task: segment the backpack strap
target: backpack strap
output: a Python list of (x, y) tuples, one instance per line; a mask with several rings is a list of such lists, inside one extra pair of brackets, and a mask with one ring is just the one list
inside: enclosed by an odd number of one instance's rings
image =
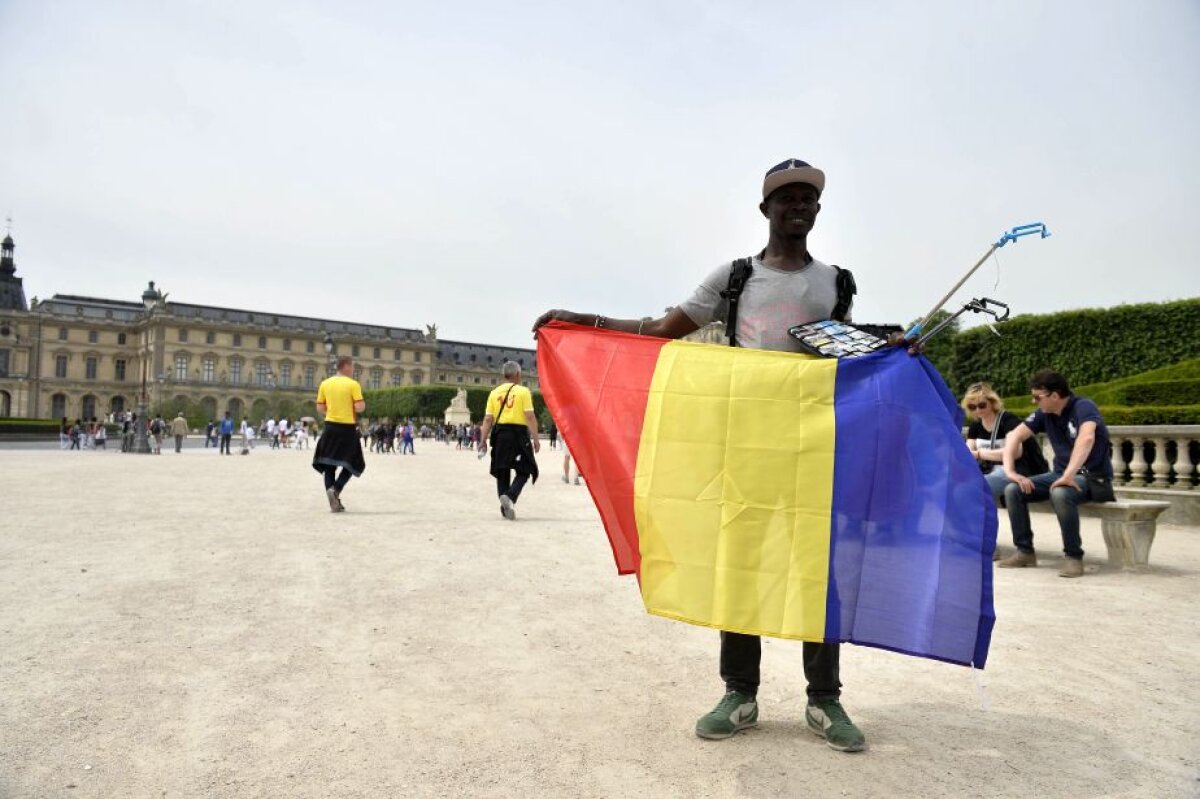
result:
[(728, 302), (728, 308), (726, 325), (730, 346), (737, 346), (736, 339), (738, 307), (740, 296), (752, 272), (752, 259), (748, 257), (735, 260), (731, 266), (728, 283), (726, 289), (720, 292), (720, 296)]
[(830, 317), (834, 320), (844, 322), (857, 290), (852, 271), (833, 265), (837, 273), (836, 279), (837, 301)]

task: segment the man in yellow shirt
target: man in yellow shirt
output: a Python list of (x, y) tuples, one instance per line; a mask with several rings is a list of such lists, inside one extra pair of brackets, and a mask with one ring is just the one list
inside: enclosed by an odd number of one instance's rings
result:
[[(351, 476), (360, 477), (366, 466), (361, 447), (356, 417), (366, 409), (361, 387), (353, 377), (353, 359), (349, 356), (340, 356), (336, 363), (336, 374), (322, 381), (318, 389), (316, 408), (325, 418), (325, 427), (314, 451), (313, 468), (323, 474), (327, 497), (332, 513), (346, 510), (339, 498)], [(343, 470), (334, 477), (339, 467)]]
[(490, 442), (492, 450), (490, 472), (496, 479), (502, 517), (514, 521), (516, 517), (514, 506), (526, 482), (531, 478), (536, 482), (539, 471), (534, 455), (540, 448), (537, 423), (531, 391), (521, 384), (521, 368), (517, 363), (510, 361), (504, 363), (502, 370), (505, 382), (493, 389), (489, 396), (480, 435), (480, 457), (486, 454)]

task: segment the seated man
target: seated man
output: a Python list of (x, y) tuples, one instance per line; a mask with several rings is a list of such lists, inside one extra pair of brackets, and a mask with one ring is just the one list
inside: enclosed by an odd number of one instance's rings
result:
[[(1011, 482), (1003, 490), (1015, 545), (1018, 551), (997, 565), (1007, 568), (1037, 566), (1027, 503), (1050, 499), (1057, 516), (1061, 531), (1066, 562), (1058, 574), (1063, 577), (1082, 577), (1084, 552), (1081, 545), (1078, 505), (1093, 499), (1086, 477), (1089, 473), (1112, 479), (1108, 432), (1097, 406), (1091, 400), (1073, 395), (1065, 378), (1052, 370), (1041, 370), (1030, 379), (1031, 396), (1038, 408), (1006, 436), (1003, 461), (1004, 471)], [(1025, 477), (1015, 469), (1025, 440), (1042, 431), (1046, 433), (1055, 454), (1051, 472)]]

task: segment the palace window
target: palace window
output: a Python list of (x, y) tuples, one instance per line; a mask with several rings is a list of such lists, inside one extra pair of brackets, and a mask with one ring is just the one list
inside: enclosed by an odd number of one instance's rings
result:
[(360, 349), (359, 345), (355, 344), (356, 345), (352, 345), (352, 356), (356, 358), (359, 357)]
[(268, 383), (270, 369), (267, 363), (260, 362), (255, 364), (255, 382), (259, 385), (267, 385)]
[(411, 378), (412, 384), (417, 385), (421, 385), (423, 381), (423, 376), (421, 372), (417, 371), (412, 373)]
[(378, 389), (381, 387), (382, 379), (382, 370), (377, 368), (371, 370), (370, 385), (371, 389)]
[(281, 364), (280, 380), (280, 384), (285, 387), (291, 385), (292, 368), (292, 364), (288, 363)]
[(422, 362), (422, 353), (418, 351), (419, 352), (414, 352), (413, 357), (414, 362)]
[(315, 367), (310, 365), (304, 367), (304, 383), (306, 388), (313, 388), (315, 385)]
[(117, 381), (125, 381), (126, 377), (126, 359), (116, 359), (114, 363), (114, 379)]
[(211, 345), (215, 344), (216, 335), (214, 331), (206, 331), (206, 344)]
[(98, 343), (98, 331), (92, 330), (88, 330), (88, 343), (94, 344)]
[(117, 338), (117, 342), (119, 346), (124, 346), (126, 343), (126, 333), (118, 333)]
[[(55, 359), (55, 378), (67, 378), (67, 369), (68, 357), (65, 355), (58, 355)], [(56, 415), (60, 416), (63, 414), (58, 414)]]
[(463, 375), (460, 374), (456, 376), (456, 382), (458, 383), (462, 383), (464, 378), (463, 379)]
[(9, 373), (9, 368), (10, 350), (6, 349), (0, 349), (0, 377), (7, 377)]
[(267, 337), (261, 335), (258, 339), (258, 348), (261, 350), (265, 350), (267, 347)]
[(178, 381), (186, 381), (188, 376), (188, 367), (189, 359), (186, 354), (177, 354), (175, 360), (175, 379)]
[(362, 376), (362, 367), (356, 364), (353, 371), (353, 376), (355, 380), (361, 382)]
[(85, 362), (85, 377), (89, 380), (94, 380), (97, 378), (98, 360), (96, 357), (88, 357)]
[(68, 341), (68, 329), (64, 327), (58, 329), (58, 340), (63, 341)]
[(215, 359), (211, 355), (202, 359), (202, 371), (201, 378), (203, 382), (210, 383), (215, 382), (215, 368), (216, 364)]
[(306, 352), (311, 354), (315, 352), (315, 343), (312, 341), (306, 341)]
[(393, 355), (394, 361), (402, 361), (402, 349), (395, 349)]
[(290, 353), (292, 346), (292, 342), (290, 338), (284, 338), (282, 344), (283, 350)]
[(243, 362), (239, 359), (231, 359), (229, 366), (230, 383), (235, 384), (240, 384), (242, 381), (242, 370)]
[(232, 347), (242, 347), (242, 339), (241, 334), (236, 333), (232, 335)]
[(398, 372), (393, 372), (391, 376), (391, 386), (402, 386), (403, 377), (402, 373)]
[(381, 348), (377, 347), (373, 347), (373, 359), (381, 359)]
[(188, 330), (182, 327), (178, 332), (178, 341), (181, 343), (188, 343)]

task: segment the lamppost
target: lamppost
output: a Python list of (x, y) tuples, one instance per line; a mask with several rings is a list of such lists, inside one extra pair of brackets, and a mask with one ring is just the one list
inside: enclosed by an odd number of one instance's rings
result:
[(326, 332), (323, 342), (327, 357), (327, 376), (333, 376), (335, 372), (335, 361), (334, 357), (335, 349), (335, 345), (334, 340), (329, 332)]
[(160, 295), (154, 288), (154, 284), (152, 280), (148, 288), (143, 292), (142, 299), (146, 314), (146, 319), (142, 332), (141, 375), (141, 390), (137, 407), (132, 452), (140, 454), (151, 454), (151, 449), (148, 438), (147, 406), (149, 401), (147, 390), (147, 381), (149, 349), (149, 329), (153, 316), (153, 312)]

